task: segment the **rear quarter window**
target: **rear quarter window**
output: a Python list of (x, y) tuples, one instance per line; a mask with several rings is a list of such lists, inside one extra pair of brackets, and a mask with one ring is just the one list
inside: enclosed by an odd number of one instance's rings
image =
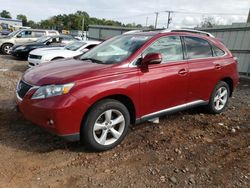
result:
[(195, 59), (204, 58), (213, 57), (212, 48), (211, 50), (211, 45), (205, 40), (197, 37), (193, 37), (185, 36), (184, 39), (186, 47), (187, 57), (189, 59)]
[(213, 46), (213, 50), (215, 58), (216, 57), (220, 57), (225, 55), (225, 52), (221, 49), (215, 46)]
[(41, 31), (33, 31), (33, 36), (37, 38), (41, 37), (45, 35), (45, 32)]

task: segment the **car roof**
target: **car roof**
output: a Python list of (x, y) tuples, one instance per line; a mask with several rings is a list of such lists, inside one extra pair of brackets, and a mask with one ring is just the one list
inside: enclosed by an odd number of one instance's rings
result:
[(46, 36), (49, 37), (53, 38), (62, 37), (75, 39), (73, 36), (69, 35), (48, 35), (50, 36)]
[(59, 32), (55, 30), (41, 29), (21, 29), (17, 31), (50, 31), (51, 33), (51, 31), (55, 32)]
[(100, 41), (88, 40), (84, 41), (86, 40), (80, 42), (85, 42), (87, 44), (100, 44), (101, 42)]

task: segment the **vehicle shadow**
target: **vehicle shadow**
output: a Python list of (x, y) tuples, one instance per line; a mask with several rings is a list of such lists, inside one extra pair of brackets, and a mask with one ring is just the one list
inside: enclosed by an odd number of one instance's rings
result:
[(11, 55), (8, 55), (0, 54), (3, 59), (4, 56), (4, 59), (9, 60), (22, 61), (26, 61), (26, 59), (22, 58), (18, 58)]
[[(68, 150), (74, 152), (85, 152), (89, 153), (93, 152), (88, 150), (79, 142), (69, 142), (57, 136), (52, 134), (40, 127), (28, 121), (23, 117), (21, 113), (18, 112), (17, 113), (14, 108), (11, 109), (0, 109), (0, 145), (3, 145), (20, 150), (31, 152), (42, 153), (46, 153), (51, 152), (57, 150)], [(201, 112), (199, 108), (197, 109), (193, 109), (166, 116), (161, 118), (161, 122), (162, 121), (167, 118), (168, 119), (174, 120), (181, 117), (183, 113), (186, 114), (198, 114)], [(154, 126), (153, 123), (148, 122), (133, 126), (132, 131), (138, 131), (149, 126)]]
[(85, 148), (81, 146), (79, 142), (71, 143), (73, 142), (68, 142), (62, 139), (57, 136), (50, 133), (38, 126), (24, 119), (24, 117), (18, 112), (13, 109), (0, 109), (0, 145), (4, 145), (8, 147), (14, 148), (16, 149), (30, 152), (45, 153), (51, 152), (57, 150), (68, 150), (76, 152), (84, 152)]

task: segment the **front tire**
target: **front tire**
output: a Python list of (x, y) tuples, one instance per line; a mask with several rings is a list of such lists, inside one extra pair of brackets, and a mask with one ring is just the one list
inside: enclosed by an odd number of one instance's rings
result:
[(10, 50), (13, 45), (14, 44), (3, 44), (1, 48), (2, 53), (5, 55), (10, 55)]
[(92, 150), (99, 151), (103, 151), (111, 149), (120, 144), (125, 137), (127, 133), (130, 122), (130, 116), (128, 110), (125, 105), (116, 100), (110, 99), (106, 99), (96, 103), (93, 107), (92, 107), (84, 121), (81, 128), (81, 140), (85, 146)]
[(229, 97), (230, 91), (229, 87), (227, 83), (223, 81), (220, 81), (215, 87), (209, 101), (208, 108), (209, 112), (213, 114), (218, 114), (222, 112), (225, 108), (227, 106)]

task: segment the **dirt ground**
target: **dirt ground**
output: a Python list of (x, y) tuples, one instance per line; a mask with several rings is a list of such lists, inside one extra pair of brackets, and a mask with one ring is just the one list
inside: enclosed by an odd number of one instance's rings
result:
[(245, 187), (250, 187), (250, 82), (242, 82), (234, 94), (226, 111), (219, 115), (210, 115), (199, 109), (189, 110), (161, 118), (159, 124), (146, 123), (133, 127), (122, 144), (110, 151), (99, 153), (94, 153), (87, 151), (78, 143), (69, 143), (49, 133), (24, 119), (21, 114), (15, 112), (13, 100), (16, 82), (27, 68), (27, 62), (15, 60), (11, 57), (0, 55), (0, 187), (119, 187)]

